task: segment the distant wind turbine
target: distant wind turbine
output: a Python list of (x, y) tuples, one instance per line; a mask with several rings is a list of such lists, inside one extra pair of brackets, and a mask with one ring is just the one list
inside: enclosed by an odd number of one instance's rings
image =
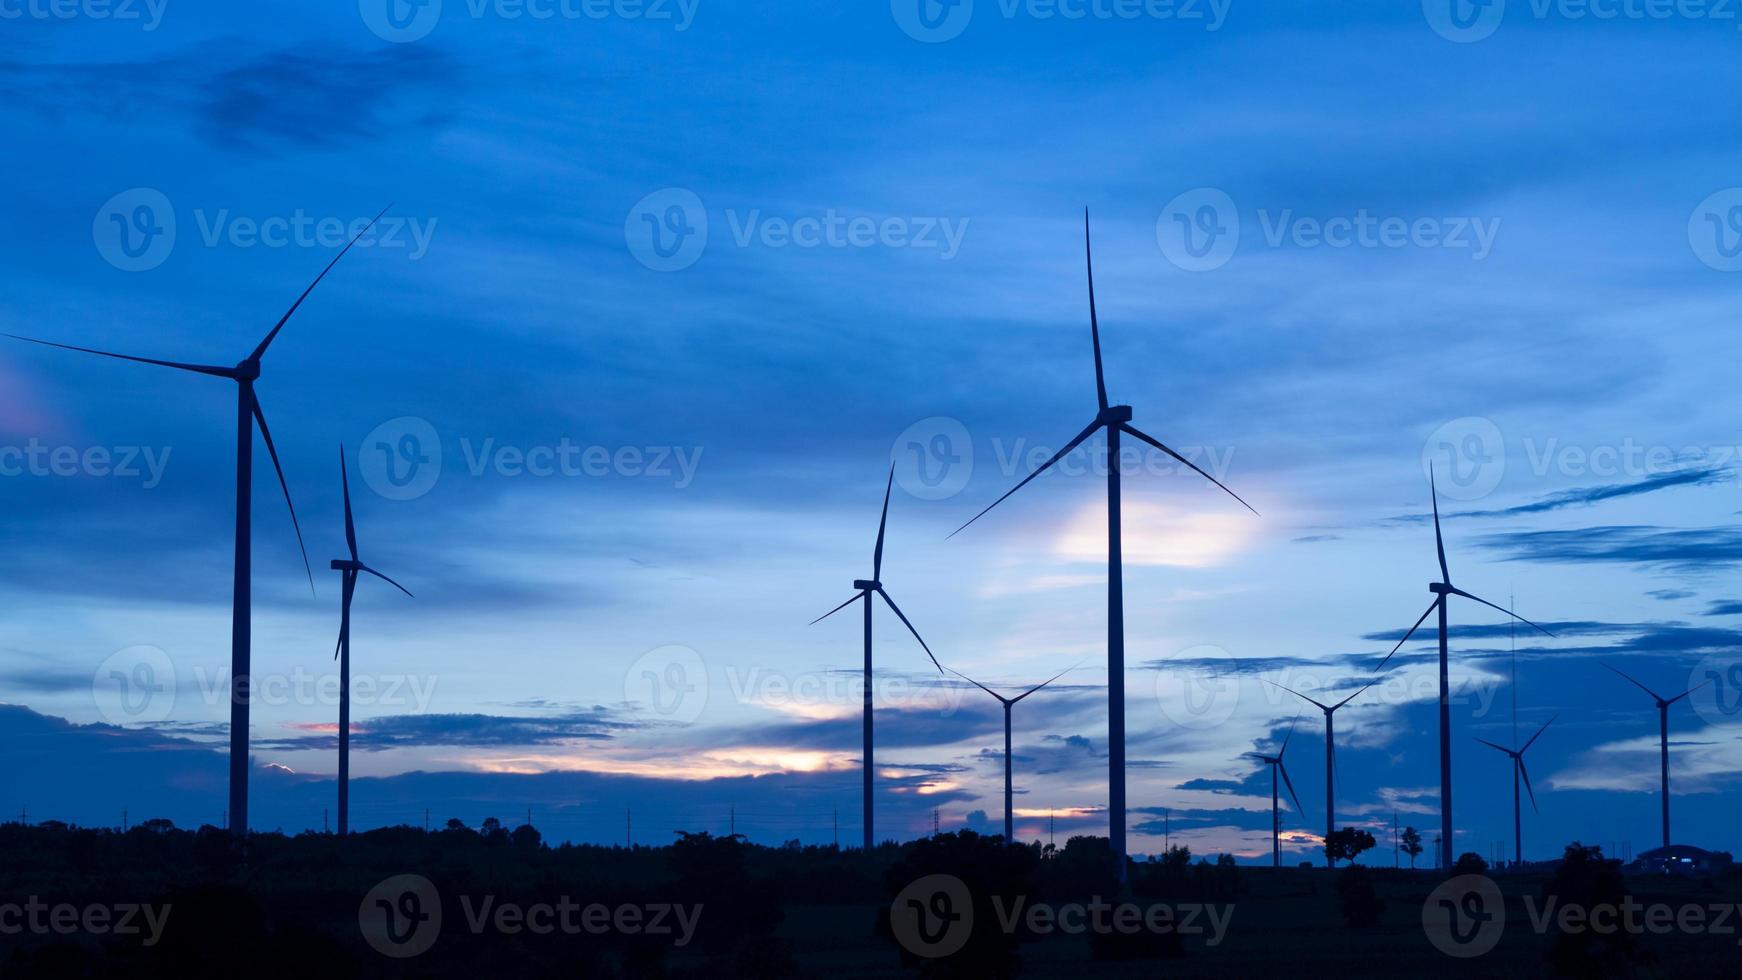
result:
[(1004, 729), (1004, 802), (1005, 806), (1004, 839), (1006, 844), (1015, 843), (1014, 832), (1012, 766), (1012, 710), (1015, 704), (1044, 688), (1081, 664), (1070, 668), (1014, 697), (1006, 697), (951, 667), (950, 671), (998, 700), (1003, 707)]
[(1627, 680), (1653, 698), (1660, 716), (1661, 805), (1663, 846), (1667, 847), (1671, 844), (1670, 823), (1668, 710), (1671, 705), (1688, 697), (1708, 684), (1709, 680), (1674, 697), (1665, 699), (1629, 675), (1607, 664), (1602, 664), (1606, 668)]
[(1128, 405), (1110, 405), (1106, 388), (1095, 303), (1088, 213), (1085, 208), (1085, 251), (1098, 409), (1097, 417), (1057, 453), (951, 535), (959, 533), (1060, 461), (1098, 431), (1105, 429), (1108, 449), (1108, 661), (1109, 715), (1109, 796), (1110, 844), (1118, 863), (1119, 881), (1126, 879), (1125, 687), (1121, 517), (1120, 440), (1126, 434), (1156, 448), (1216, 485), (1257, 515), (1257, 511), (1222, 483), (1177, 452), (1131, 425), (1134, 410)]
[(238, 383), (236, 508), (235, 515), (232, 641), (228, 827), (233, 835), (246, 837), (248, 826), (249, 737), (251, 654), (251, 504), (253, 437), (256, 422), (283, 490), (313, 593), (313, 579), (288, 487), (254, 385), (261, 375), (261, 359), (284, 326), (321, 281), (385, 212), (385, 208), (334, 256), (247, 357), (234, 366), (213, 366), (138, 357), (15, 335), (11, 338), (52, 347), (228, 379)]
[(898, 617), (923, 648), (941, 674), (944, 669), (912, 624), (887, 593), (880, 579), (888, 512), (894, 472), (893, 463), (890, 470), (874, 553), (872, 578), (868, 580), (855, 580), (853, 586), (858, 592), (852, 598), (812, 621), (811, 625), (826, 619), (857, 601), (864, 600), (863, 621), (863, 818), (863, 846), (868, 854), (874, 846), (873, 823), (873, 624), (873, 596), (880, 597)]
[(1453, 586), (1448, 566), (1437, 504), (1437, 486), (1430, 471), (1430, 490), (1432, 494), (1435, 537), (1442, 579), (1427, 586), (1436, 597), (1424, 613), (1392, 650), (1374, 669), (1382, 668), (1414, 634), (1431, 614), (1438, 610), (1439, 671), (1440, 793), (1442, 826), (1439, 842), (1441, 867), (1450, 868), (1454, 863), (1452, 852), (1455, 846), (1452, 810), (1452, 781), (1448, 617), (1447, 613), (1449, 597), (1454, 595), (1474, 601), (1499, 611), (1551, 637), (1553, 633), (1507, 609)]
[(350, 702), (350, 634), (352, 601), (359, 575), (366, 572), (387, 582), (411, 598), (411, 593), (400, 584), (360, 560), (348, 484), (348, 474), (344, 451), (341, 445), (340, 454), (346, 542), (350, 558), (332, 560), (329, 567), (342, 573), (341, 625), (334, 657), (340, 661), (340, 702), (338, 800), (337, 827), (340, 838), (348, 835), (348, 801)]
[(1538, 812), (1533, 790), (1523, 758), (1524, 754), (1553, 722), (1557, 715), (1544, 724), (1535, 734), (1520, 747), (1514, 750), (1485, 739), (1477, 738), (1476, 740), (1509, 756), (1513, 763), (1514, 816), (1515, 842), (1515, 863), (1522, 865), (1522, 848), (1521, 809), (1519, 791), (1520, 777), (1531, 800), (1534, 812)]
[(1376, 684), (1376, 679), (1334, 705), (1327, 705), (1287, 687), (1267, 682), (1319, 708), (1324, 716), (1326, 740), (1326, 854), (1327, 866), (1334, 866), (1328, 846), (1331, 834), (1335, 827), (1334, 809), (1335, 787), (1334, 713)]
[(1277, 779), (1279, 773), (1297, 807), (1297, 812), (1304, 813), (1304, 809), (1299, 802), (1298, 797), (1286, 770), (1284, 759), (1287, 745), (1292, 736), (1295, 727), (1292, 723), (1290, 728), (1274, 757), (1255, 752), (1246, 754), (1248, 758), (1257, 760), (1271, 766), (1272, 772), (1273, 836), (1273, 868), (1280, 868), (1280, 811)]

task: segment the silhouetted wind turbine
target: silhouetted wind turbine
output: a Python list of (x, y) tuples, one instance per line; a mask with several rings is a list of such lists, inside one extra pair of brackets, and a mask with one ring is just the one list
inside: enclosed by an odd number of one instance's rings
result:
[(350, 705), (349, 698), (350, 676), (350, 633), (352, 600), (360, 573), (367, 573), (384, 580), (411, 598), (411, 593), (400, 584), (360, 560), (348, 484), (348, 475), (344, 451), (341, 445), (340, 451), (345, 530), (349, 558), (332, 560), (329, 567), (342, 573), (341, 625), (334, 657), (340, 661), (340, 703), (338, 799), (337, 827), (340, 838), (348, 834), (348, 793)]
[(1603, 666), (1630, 682), (1653, 698), (1660, 715), (1661, 806), (1663, 846), (1667, 847), (1671, 844), (1670, 825), (1668, 708), (1673, 704), (1688, 697), (1708, 684), (1709, 680), (1674, 697), (1665, 699), (1629, 675), (1605, 663)]
[(1509, 756), (1513, 763), (1514, 817), (1515, 841), (1515, 863), (1522, 865), (1522, 849), (1521, 810), (1519, 792), (1520, 777), (1531, 800), (1534, 813), (1538, 811), (1523, 755), (1553, 722), (1559, 715), (1555, 715), (1547, 722), (1528, 740), (1520, 748), (1514, 750), (1485, 739), (1477, 738), (1476, 740)]
[(1098, 410), (1097, 417), (1052, 457), (951, 535), (959, 533), (1060, 461), (1098, 431), (1105, 429), (1107, 441), (1108, 559), (1109, 814), (1111, 847), (1116, 857), (1120, 882), (1126, 880), (1126, 825), (1124, 663), (1124, 635), (1122, 587), (1121, 485), (1119, 465), (1121, 435), (1128, 435), (1158, 449), (1216, 485), (1257, 515), (1254, 509), (1225, 485), (1172, 449), (1131, 425), (1134, 410), (1128, 405), (1110, 405), (1106, 389), (1095, 304), (1088, 213), (1085, 208), (1085, 251)]
[(1279, 773), (1297, 807), (1297, 812), (1304, 812), (1285, 767), (1284, 754), (1295, 727), (1292, 723), (1290, 728), (1277, 752), (1274, 756), (1268, 756), (1258, 752), (1247, 753), (1246, 757), (1258, 760), (1272, 767), (1273, 841), (1273, 868), (1280, 868), (1280, 814), (1277, 778)]
[[(1312, 704), (1320, 709), (1324, 716), (1326, 741), (1326, 845), (1334, 828), (1335, 773), (1334, 736), (1334, 716), (1335, 712), (1376, 684), (1376, 679), (1334, 705), (1327, 705), (1285, 686), (1267, 682)], [(1326, 852), (1327, 866), (1334, 866), (1328, 846)]]
[(233, 380), (238, 384), (236, 509), (235, 514), (232, 644), (228, 827), (233, 835), (246, 837), (248, 822), (249, 739), (251, 648), (251, 502), (253, 434), (257, 422), (290, 511), (313, 594), (313, 579), (288, 486), (253, 385), (261, 375), (261, 359), (283, 327), (336, 264), (379, 219), (385, 208), (328, 263), (246, 358), (234, 366), (203, 365), (139, 357), (13, 335), (13, 339), (69, 350)]
[(925, 650), (941, 674), (944, 669), (908, 619), (886, 592), (880, 579), (889, 504), (894, 472), (893, 463), (890, 470), (874, 553), (872, 578), (868, 580), (854, 580), (853, 587), (858, 590), (856, 595), (813, 621), (811, 625), (826, 619), (855, 602), (863, 600), (863, 765), (863, 846), (868, 854), (873, 847), (873, 681), (872, 677), (873, 637), (873, 596), (881, 597)]
[(1430, 471), (1430, 489), (1433, 501), (1433, 513), (1437, 552), (1442, 579), (1427, 586), (1436, 597), (1425, 612), (1374, 670), (1383, 667), (1434, 612), (1438, 610), (1440, 767), (1442, 828), (1439, 840), (1441, 867), (1451, 868), (1454, 863), (1452, 852), (1455, 846), (1452, 813), (1452, 783), (1448, 621), (1447, 611), (1449, 597), (1455, 595), (1486, 605), (1551, 637), (1553, 633), (1507, 609), (1453, 586), (1448, 566), (1437, 504), (1437, 486)]
[(952, 668), (948, 670), (997, 699), (1003, 707), (1004, 727), (1004, 802), (1005, 806), (1004, 839), (1006, 844), (1014, 843), (1014, 833), (1012, 766), (1012, 710), (1015, 704), (1049, 685), (1081, 664), (1078, 664), (1033, 687), (1014, 697), (1006, 697), (966, 675)]

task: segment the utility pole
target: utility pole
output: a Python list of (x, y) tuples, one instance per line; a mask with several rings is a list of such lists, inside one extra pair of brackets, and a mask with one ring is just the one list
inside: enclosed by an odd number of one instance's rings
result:
[(1164, 853), (1171, 849), (1171, 812), (1170, 808), (1164, 808)]
[(526, 813), (526, 823), (529, 828), (532, 824), (532, 820), (531, 809), (532, 808), (528, 807)]
[(729, 836), (736, 837), (735, 822), (735, 804), (729, 807)]
[(1049, 818), (1048, 841), (1049, 848), (1055, 848), (1054, 834), (1055, 828), (1055, 818), (1054, 811), (1049, 808)]
[(1399, 840), (1398, 829), (1398, 815), (1394, 809), (1393, 832), (1394, 868), (1400, 868)]
[(934, 807), (934, 837), (940, 835), (941, 831), (940, 826), (940, 808)]
[(126, 833), (129, 829), (129, 819), (128, 810), (124, 808), (123, 815), (123, 833)]
[(837, 851), (839, 848), (838, 815), (838, 808), (833, 809), (832, 822), (833, 846)]
[(323, 834), (328, 833), (329, 829), (328, 822), (329, 812), (327, 808), (323, 808)]
[(632, 850), (632, 814), (630, 809), (626, 808), (625, 812), (626, 824), (626, 830), (625, 847)]
[(430, 823), (430, 812), (428, 808), (425, 808), (423, 826), (426, 833), (429, 831)]

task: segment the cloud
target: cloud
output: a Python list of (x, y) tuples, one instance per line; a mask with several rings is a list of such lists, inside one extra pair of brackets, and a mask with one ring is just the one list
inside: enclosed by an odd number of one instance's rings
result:
[(1476, 546), (1502, 555), (1502, 560), (1573, 564), (1588, 563), (1633, 564), (1679, 573), (1708, 572), (1742, 563), (1742, 530), (1723, 527), (1683, 529), (1624, 525), (1565, 530), (1521, 531), (1487, 535), (1477, 538)]
[[(428, 746), (461, 747), (544, 746), (565, 744), (577, 741), (610, 739), (642, 725), (600, 705), (583, 711), (573, 711), (549, 717), (503, 716), (477, 713), (393, 715), (353, 722), (352, 746), (361, 752)], [(298, 725), (305, 734), (292, 737), (254, 740), (255, 747), (285, 750), (337, 750), (337, 724)]]
[(1702, 465), (1649, 476), (1636, 482), (1601, 485), (1555, 492), (1533, 502), (1502, 509), (1463, 511), (1446, 515), (1450, 518), (1505, 518), (1551, 512), (1577, 506), (1589, 506), (1605, 501), (1641, 495), (1684, 486), (1703, 486), (1719, 483), (1731, 477), (1731, 470), (1726, 466)]

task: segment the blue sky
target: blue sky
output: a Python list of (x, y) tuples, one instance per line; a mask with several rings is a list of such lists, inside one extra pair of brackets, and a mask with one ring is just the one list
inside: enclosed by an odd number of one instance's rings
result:
[[(847, 614), (807, 627), (867, 575), (885, 471), (897, 463), (884, 581), (946, 664), (1013, 688), (1083, 665), (1016, 710), (1020, 834), (1105, 828), (1104, 498), (1094, 458), (1040, 479), (962, 536), (945, 538), (1094, 415), (1079, 222), (1092, 209), (1109, 389), (1145, 429), (1213, 470), (1265, 515), (1257, 519), (1161, 458), (1127, 459), (1125, 540), (1134, 849), (1158, 849), (1163, 809), (1176, 842), (1256, 859), (1268, 852), (1268, 774), (1241, 755), (1280, 739), (1297, 707), (1265, 682), (1352, 692), (1424, 607), (1434, 571), (1425, 466), (1438, 464), (1455, 581), (1555, 629), (1558, 640), (1518, 635), (1520, 727), (1560, 716), (1529, 757), (1542, 815), (1526, 817), (1527, 848), (1542, 856), (1570, 841), (1656, 841), (1655, 719), (1646, 698), (1597, 665), (1606, 660), (1668, 693), (1720, 676), (1672, 714), (1677, 839), (1730, 849), (1738, 795), (1738, 434), (1731, 372), (1742, 156), (1722, 75), (1742, 38), (1725, 15), (1593, 18), (1568, 5), (1510, 2), (1457, 30), (1437, 5), (1089, 5), (976, 1), (929, 35), (905, 6), (445, 4), (389, 28), (384, 7), (170, 2), (118, 13), (1, 3), (9, 226), (3, 331), (165, 358), (228, 364), (252, 348), (354, 224), (392, 203), (393, 226), (347, 257), (272, 347), (260, 389), (316, 566), (312, 599), (283, 506), (257, 450), (255, 667), (278, 687), (254, 711), (257, 826), (316, 827), (332, 795), (339, 508), (337, 447), (349, 448), (365, 557), (418, 593), (415, 601), (366, 581), (357, 601), (357, 823), (523, 814), (571, 839), (618, 840), (627, 806), (644, 841), (729, 822), (760, 840), (857, 838), (858, 626)], [(0, 492), (5, 493), (0, 692), (14, 733), (0, 810), (95, 823), (159, 813), (188, 824), (221, 814), (229, 605), (234, 405), (224, 383), (11, 343), (0, 349)], [(996, 702), (938, 676), (892, 616), (878, 616), (881, 828), (898, 837), (1000, 815)], [(1432, 660), (1412, 642), (1387, 680), (1337, 717), (1343, 821), (1437, 825)], [(1468, 604), (1454, 618), (1459, 847), (1484, 853), (1511, 834), (1506, 760), (1472, 739), (1511, 740), (1510, 638), (1498, 616)], [(1288, 755), (1306, 814), (1284, 818), (1303, 857), (1323, 825), (1323, 742), (1316, 717), (1302, 717)], [(163, 689), (126, 702), (114, 672)]]

